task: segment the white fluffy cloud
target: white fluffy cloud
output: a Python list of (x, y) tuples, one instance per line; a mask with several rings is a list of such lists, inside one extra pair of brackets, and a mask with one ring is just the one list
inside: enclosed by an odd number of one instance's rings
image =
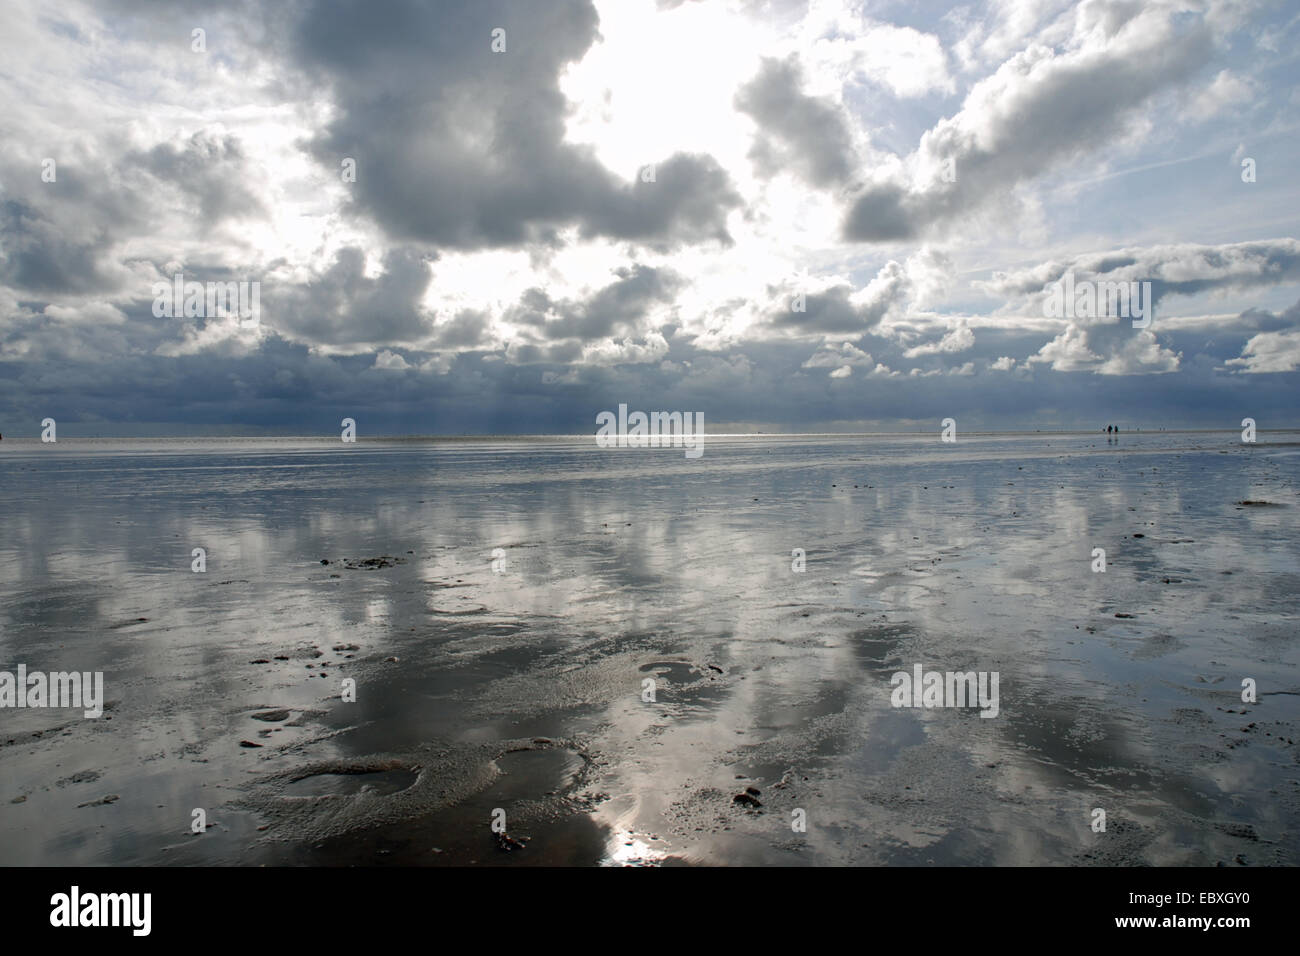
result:
[(853, 367), (869, 369), (875, 364), (872, 356), (848, 342), (844, 342), (837, 346), (826, 346), (815, 353), (802, 364), (802, 368), (831, 368), (830, 377), (835, 378), (850, 376)]
[(1027, 360), (1029, 364), (1047, 363), (1054, 371), (1069, 372), (1087, 371), (1103, 375), (1125, 375), (1156, 374), (1176, 371), (1179, 366), (1179, 355), (1160, 345), (1151, 331), (1127, 329), (1123, 326), (1082, 326), (1071, 321), (1064, 331)]
[(382, 350), (376, 357), (373, 368), (379, 370), (406, 370), (412, 368), (401, 355), (388, 350)]
[(975, 338), (965, 319), (958, 319), (954, 327), (937, 341), (915, 346), (904, 351), (904, 356), (910, 358), (926, 355), (945, 353), (955, 353), (970, 349), (975, 344)]
[(1226, 365), (1238, 368), (1247, 373), (1262, 373), (1291, 372), (1300, 368), (1300, 330), (1291, 329), (1286, 331), (1261, 333), (1250, 338), (1243, 349), (1242, 356), (1228, 361)]

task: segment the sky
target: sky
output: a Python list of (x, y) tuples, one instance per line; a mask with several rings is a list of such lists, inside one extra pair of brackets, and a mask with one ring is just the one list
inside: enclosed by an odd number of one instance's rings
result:
[[(49, 416), (63, 435), (331, 433), (353, 417), (359, 435), (593, 433), (601, 410), (700, 412), (707, 430), (829, 431), (934, 428), (951, 416), (961, 429), (1103, 427), (1293, 427), (1300, 423), (1300, 3), (1247, 0), (999, 0), (964, 5), (828, 0), (506, 0), (253, 3), (7, 2), (0, 38), (0, 433), (35, 437)], [(1067, 273), (1073, 283), (1138, 283), (1153, 307), (1145, 328), (1111, 308), (1052, 314), (1046, 300)], [(245, 282), (259, 293), (256, 312), (159, 306), (178, 273), (184, 282)]]

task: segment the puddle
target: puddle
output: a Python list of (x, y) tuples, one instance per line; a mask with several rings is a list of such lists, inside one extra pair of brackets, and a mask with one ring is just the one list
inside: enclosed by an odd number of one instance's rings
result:
[(407, 770), (390, 770), (386, 771), (363, 771), (347, 773), (322, 773), (312, 774), (289, 783), (284, 788), (284, 796), (306, 796), (315, 797), (333, 795), (347, 795), (365, 792), (377, 795), (386, 795), (400, 792), (409, 788), (418, 778), (417, 773)]

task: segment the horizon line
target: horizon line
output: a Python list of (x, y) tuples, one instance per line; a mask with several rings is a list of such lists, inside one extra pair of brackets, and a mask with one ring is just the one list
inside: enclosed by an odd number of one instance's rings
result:
[[(60, 435), (58, 441), (93, 440), (185, 440), (208, 439), (269, 440), (291, 439), (308, 440), (337, 440), (337, 430), (315, 433), (284, 432), (232, 433), (223, 434), (198, 432), (185, 433)], [(548, 439), (596, 439), (598, 432), (587, 433), (563, 432), (496, 433), (383, 433), (357, 434), (356, 442), (381, 440)], [(925, 435), (935, 433), (935, 427), (878, 431), (772, 431), (766, 430), (703, 432), (702, 436), (708, 438), (729, 438), (866, 437), (896, 435)], [(1105, 425), (1095, 429), (1072, 427), (1005, 428), (969, 428), (959, 433), (968, 435), (1023, 435), (1044, 434), (1083, 435), (1106, 434)], [(1238, 432), (1242, 426), (1147, 427), (1145, 434), (1153, 434)], [(18, 443), (43, 443), (38, 432), (30, 435), (12, 435), (6, 440)], [(1256, 427), (1256, 433), (1300, 431), (1300, 425), (1276, 427)], [(1131, 426), (1115, 434), (1142, 434), (1141, 427)]]

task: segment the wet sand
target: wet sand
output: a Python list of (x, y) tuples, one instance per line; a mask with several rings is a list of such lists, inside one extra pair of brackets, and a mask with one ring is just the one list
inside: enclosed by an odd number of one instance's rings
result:
[[(676, 449), (596, 449), (593, 440), (363, 441), (263, 440), (2, 442), (0, 461), (0, 669), (103, 671), (108, 708), (98, 721), (71, 709), (0, 709), (0, 862), (7, 864), (288, 864), (1293, 865), (1300, 861), (1300, 656), (1295, 629), (1300, 600), (1300, 433), (1265, 433), (1250, 447), (1235, 432), (1120, 435), (966, 435), (947, 445), (934, 435), (713, 438), (696, 461)], [(1000, 710), (893, 708), (890, 676), (919, 664), (927, 670), (999, 672)], [(509, 842), (492, 833), (493, 810), (504, 810)], [(206, 548), (207, 572), (191, 572), (192, 548)], [(1258, 683), (1257, 703), (1240, 700), (1245, 677)], [(1107, 571), (1094, 573), (1092, 549), (1106, 549)], [(206, 811), (206, 831), (191, 833), (195, 808)], [(1093, 832), (1094, 808), (1106, 810), (1106, 832)], [(343, 679), (355, 680), (356, 702), (342, 700)], [(794, 548), (806, 552), (806, 570), (791, 570)]]

